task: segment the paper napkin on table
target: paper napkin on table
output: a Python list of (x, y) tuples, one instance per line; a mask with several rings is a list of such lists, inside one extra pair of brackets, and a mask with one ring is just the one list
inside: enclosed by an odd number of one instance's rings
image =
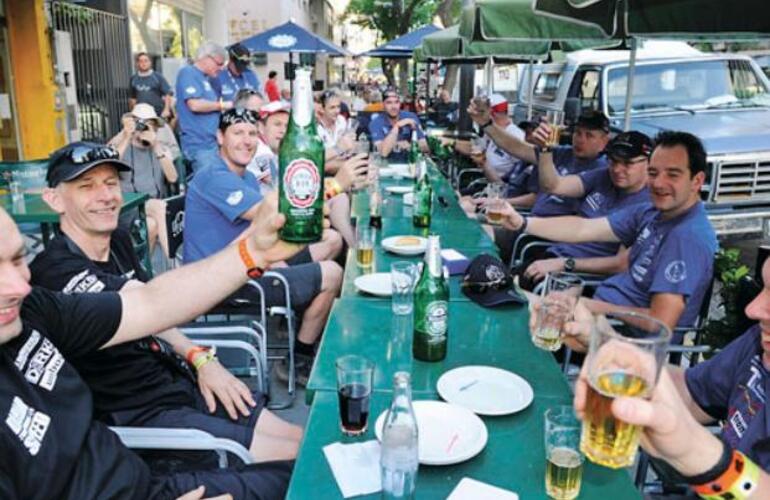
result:
[(518, 496), (516, 493), (494, 486), (466, 477), (465, 476), (458, 484), (446, 500), (518, 500)]
[(376, 439), (361, 443), (345, 444), (338, 442), (323, 447), (323, 451), (331, 468), (339, 488), (345, 498), (353, 496), (376, 493), (382, 489), (380, 471), (380, 444)]

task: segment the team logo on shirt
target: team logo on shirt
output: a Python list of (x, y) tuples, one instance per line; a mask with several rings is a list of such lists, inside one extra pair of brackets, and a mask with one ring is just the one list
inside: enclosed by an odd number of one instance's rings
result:
[(665, 270), (664, 274), (667, 280), (671, 283), (678, 283), (683, 281), (687, 278), (685, 262), (682, 260), (677, 260), (668, 264)]
[(62, 292), (66, 294), (93, 293), (97, 293), (103, 291), (105, 288), (105, 284), (95, 275), (88, 270), (84, 270), (71, 278), (67, 284), (63, 287)]
[(227, 198), (226, 201), (230, 206), (237, 206), (243, 199), (244, 195), (243, 191), (239, 190), (230, 193)]
[(185, 89), (186, 93), (190, 94), (194, 94), (196, 91), (197, 90), (196, 87), (192, 86), (190, 86)]
[(304, 158), (300, 158), (291, 162), (286, 169), (283, 179), (286, 195), (292, 207), (300, 208), (304, 209), (312, 206), (319, 196), (321, 185), (321, 181), (319, 171), (311, 160)]
[(15, 395), (10, 410), (5, 420), (6, 424), (11, 430), (20, 440), (32, 456), (37, 455), (40, 450), (42, 443), (50, 423), (50, 416), (29, 406), (22, 399)]
[[(24, 377), (29, 383), (40, 386), (41, 388), (51, 391), (55, 385), (59, 372), (64, 364), (64, 358), (52, 342), (35, 331), (33, 332), (17, 356), (15, 364), (19, 371), (24, 373)], [(32, 350), (37, 346), (37, 350), (32, 355)], [(25, 364), (27, 365), (26, 370), (22, 370)]]
[(203, 84), (204, 90), (206, 91), (210, 91), (213, 89), (208, 81), (204, 81)]

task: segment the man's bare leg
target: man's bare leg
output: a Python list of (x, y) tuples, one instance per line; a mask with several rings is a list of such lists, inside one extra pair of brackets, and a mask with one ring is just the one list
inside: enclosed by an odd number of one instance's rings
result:
[(339, 293), (341, 287), (343, 274), (342, 268), (334, 262), (330, 261), (320, 262), (322, 277), (321, 290), (304, 312), (300, 329), (297, 337), (300, 342), (311, 345), (316, 341), (322, 332), (334, 300)]
[(339, 232), (342, 237), (349, 248), (355, 248), (355, 232), (351, 223), (350, 210), (350, 197), (346, 194), (341, 194), (329, 200), (329, 219), (332, 227)]
[(334, 259), (339, 255), (342, 250), (342, 238), (337, 231), (330, 229), (325, 229), (321, 242), (313, 243), (308, 246), (313, 262), (320, 262)]

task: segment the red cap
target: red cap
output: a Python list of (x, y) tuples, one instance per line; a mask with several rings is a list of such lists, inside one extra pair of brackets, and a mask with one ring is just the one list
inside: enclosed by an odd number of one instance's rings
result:
[(498, 93), (495, 93), (490, 96), (490, 101), (491, 111), (497, 113), (508, 113), (508, 102), (503, 96)]

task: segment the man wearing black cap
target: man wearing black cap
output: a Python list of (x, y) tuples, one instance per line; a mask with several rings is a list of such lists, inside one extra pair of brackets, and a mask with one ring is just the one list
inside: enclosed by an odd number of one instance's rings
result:
[(246, 88), (260, 90), (260, 82), (258, 77), (249, 67), (251, 59), (250, 51), (240, 43), (236, 43), (228, 48), (229, 61), (225, 68), (221, 69), (214, 80), (215, 85), (218, 89), (220, 98), (225, 101), (234, 101), (235, 97), (239, 90)]
[(411, 144), (412, 134), (416, 132), (419, 147), (423, 153), (429, 152), (426, 136), (420, 125), (419, 118), (413, 112), (401, 110), (401, 97), (395, 89), (387, 89), (383, 94), (383, 104), (384, 112), (377, 115), (369, 124), (369, 129), (372, 141), (381, 155), (391, 160), (400, 161), (406, 161)]
[[(291, 462), (275, 462), (228, 469), (171, 474), (153, 473), (137, 454), (126, 448), (104, 424), (93, 420), (93, 395), (69, 361), (96, 351), (131, 342), (194, 319), (271, 264), (291, 257), (300, 247), (278, 240), (277, 231), (286, 219), (277, 213), (277, 196), (268, 199), (248, 236), (203, 262), (165, 273), (145, 285), (97, 294), (62, 294), (29, 285), (30, 273), (25, 258), (24, 241), (10, 216), (0, 207), (0, 385), (0, 442), (0, 497), (48, 500), (108, 498), (126, 500), (174, 499), (203, 485), (209, 498), (230, 492), (235, 498), (284, 498), (290, 476)], [(48, 179), (63, 181), (97, 161), (114, 161), (114, 153), (88, 148), (67, 152), (73, 166)], [(104, 229), (110, 212), (118, 211), (116, 205), (107, 205), (88, 214), (95, 227)], [(200, 498), (203, 490), (196, 490), (198, 495), (186, 498)]]
[[(170, 329), (153, 338), (97, 351), (81, 356), (73, 356), (70, 360), (92, 390), (96, 417), (110, 425), (196, 428), (220, 437), (234, 439), (252, 452), (256, 461), (294, 458), (302, 433), (300, 429), (282, 421), (264, 409), (264, 395), (252, 391), (176, 329)], [(130, 171), (130, 166), (118, 159), (116, 150), (97, 144), (81, 142), (66, 146), (52, 155), (48, 171), (48, 186), (42, 197), (60, 217), (61, 232), (31, 264), (32, 284), (67, 294), (94, 293), (130, 289), (150, 280), (134, 252), (128, 232), (118, 227), (118, 215), (122, 201), (118, 172)], [(170, 369), (178, 363), (184, 367), (186, 359), (191, 369)]]
[[(543, 191), (561, 196), (582, 199), (576, 215), (587, 218), (603, 217), (614, 211), (637, 204), (649, 204), (651, 200), (647, 186), (647, 171), (653, 144), (649, 137), (639, 132), (632, 131), (619, 134), (608, 145), (606, 152), (609, 162), (609, 167), (586, 171), (576, 175), (559, 176), (552, 162), (543, 154), (539, 166), (539, 177), (540, 187)], [(617, 243), (590, 242), (586, 243), (563, 243), (550, 246), (542, 258), (527, 266), (523, 276), (534, 281), (539, 281), (549, 272), (578, 271), (602, 274), (613, 274), (621, 270), (625, 260), (623, 255), (616, 255), (621, 246)]]

